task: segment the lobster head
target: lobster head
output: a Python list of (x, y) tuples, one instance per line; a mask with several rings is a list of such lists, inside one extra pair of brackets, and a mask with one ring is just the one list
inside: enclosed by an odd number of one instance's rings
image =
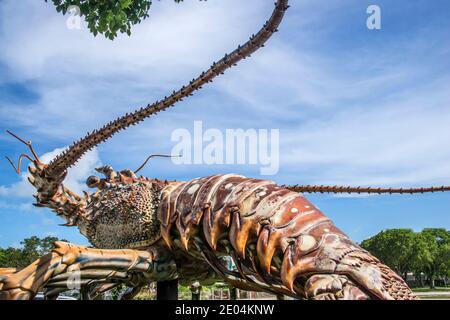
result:
[(135, 171), (129, 170), (116, 171), (109, 165), (95, 169), (104, 177), (90, 176), (86, 182), (88, 187), (97, 189), (89, 195), (83, 215), (83, 219), (79, 221), (78, 225), (83, 234), (87, 237), (92, 244), (99, 248), (141, 248), (152, 244), (160, 238), (160, 229), (157, 214), (161, 190), (168, 182), (137, 176)]

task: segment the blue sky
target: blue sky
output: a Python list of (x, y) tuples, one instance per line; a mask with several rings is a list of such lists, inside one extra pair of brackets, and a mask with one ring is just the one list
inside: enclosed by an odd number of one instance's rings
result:
[[(137, 167), (150, 153), (169, 153), (173, 145), (169, 137), (175, 128), (193, 129), (194, 120), (202, 120), (205, 128), (255, 128), (280, 129), (280, 172), (269, 178), (280, 183), (404, 186), (448, 185), (450, 181), (450, 150), (448, 146), (450, 134), (450, 42), (450, 2), (442, 0), (428, 1), (292, 0), (286, 19), (280, 30), (265, 48), (177, 107), (118, 135), (89, 154), (71, 171), (67, 184), (78, 193), (95, 166), (108, 163), (119, 169)], [(33, 141), (38, 152), (48, 161), (60, 150), (85, 133), (118, 116), (162, 97), (191, 79), (255, 32), (271, 11), (273, 1), (249, 0), (213, 0), (206, 2), (188, 1), (176, 6), (172, 1), (154, 2), (150, 18), (134, 28), (132, 37), (122, 36), (113, 42), (90, 35), (85, 26), (78, 30), (68, 30), (65, 17), (60, 16), (48, 2), (3, 0), (0, 4), (0, 130), (10, 129)], [(354, 240), (360, 241), (386, 228), (405, 227), (419, 230), (425, 227), (450, 227), (450, 194), (409, 196), (343, 196), (317, 195), (308, 197)], [(84, 245), (86, 241), (76, 230), (57, 226), (63, 222), (49, 210), (32, 208), (32, 190), (21, 176), (17, 176), (5, 161), (0, 163), (0, 246), (18, 245), (24, 237), (54, 235)], [(210, 174), (232, 172), (259, 178), (259, 167), (249, 165), (179, 166), (161, 158), (143, 170), (146, 176), (182, 180)], [(0, 153), (16, 157), (26, 149), (7, 135), (0, 134)], [(380, 5), (382, 17), (382, 30), (367, 30), (367, 7), (371, 4)]]

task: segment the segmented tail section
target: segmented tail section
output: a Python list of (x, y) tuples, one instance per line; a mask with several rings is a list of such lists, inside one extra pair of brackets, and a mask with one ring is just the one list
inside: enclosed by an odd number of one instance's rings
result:
[(146, 106), (132, 113), (127, 114), (107, 124), (103, 127), (88, 134), (83, 138), (73, 144), (61, 154), (56, 157), (49, 165), (47, 169), (48, 174), (52, 176), (59, 176), (78, 161), (85, 153), (111, 137), (116, 133), (140, 122), (150, 116), (167, 109), (187, 97), (192, 95), (195, 91), (200, 89), (206, 84), (213, 81), (213, 79), (222, 74), (228, 69), (234, 66), (240, 61), (248, 57), (262, 47), (277, 30), (284, 16), (285, 11), (288, 9), (288, 0), (277, 0), (273, 14), (260, 30), (257, 34), (251, 36), (247, 42), (230, 53), (225, 55), (222, 59), (214, 63), (207, 71), (200, 74), (197, 78), (192, 80), (189, 84), (174, 92), (162, 100)]

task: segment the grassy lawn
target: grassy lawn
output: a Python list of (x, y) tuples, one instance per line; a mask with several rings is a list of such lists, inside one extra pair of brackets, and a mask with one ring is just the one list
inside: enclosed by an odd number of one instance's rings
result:
[(450, 292), (450, 287), (437, 287), (433, 289), (427, 288), (413, 288), (412, 291), (415, 292), (419, 293), (422, 292)]
[(421, 296), (420, 299), (423, 300), (450, 300), (450, 297), (448, 296)]

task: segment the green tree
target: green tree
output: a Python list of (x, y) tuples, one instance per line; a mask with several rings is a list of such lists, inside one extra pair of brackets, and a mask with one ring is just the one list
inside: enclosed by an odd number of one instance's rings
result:
[(11, 247), (3, 250), (4, 256), (3, 261), (1, 261), (0, 267), (5, 268), (18, 268), (22, 267), (21, 261), (22, 259), (22, 253), (21, 249), (13, 248)]
[[(72, 6), (76, 6), (79, 10), (80, 17), (84, 17), (89, 29), (95, 36), (99, 33), (112, 40), (116, 37), (118, 32), (130, 35), (132, 26), (139, 23), (143, 20), (149, 17), (148, 12), (152, 4), (151, 0), (66, 0), (51, 0), (55, 6), (57, 11), (64, 14), (68, 13)], [(178, 3), (183, 0), (173, 0)]]
[(450, 231), (440, 228), (431, 229), (431, 228), (422, 231), (418, 233), (414, 233), (411, 229), (392, 229), (383, 231), (372, 237), (362, 242), (361, 246), (377, 257), (404, 278), (406, 278), (407, 272), (414, 272), (419, 285), (424, 286), (422, 273), (426, 275), (431, 288), (435, 288), (435, 281), (438, 277), (445, 280), (450, 274)]
[(424, 279), (423, 275), (425, 262), (429, 260), (430, 253), (428, 250), (426, 241), (421, 237), (420, 233), (416, 233), (415, 240), (412, 249), (412, 254), (414, 258), (411, 265), (411, 269), (415, 275), (416, 281), (417, 286), (421, 287), (425, 287)]
[(6, 263), (6, 254), (4, 250), (0, 248), (0, 267)]
[(381, 232), (374, 236), (362, 242), (361, 246), (377, 257), (392, 269), (405, 279), (408, 272), (412, 271), (412, 267), (415, 263), (417, 247), (415, 243), (416, 239), (416, 235), (412, 229), (390, 229)]
[(34, 236), (33, 237), (26, 239), (25, 239), (20, 243), (23, 247), (21, 251), (21, 267), (27, 266), (40, 257), (40, 251), (39, 249), (41, 240), (38, 237)]
[(443, 277), (444, 279), (449, 275), (450, 267), (450, 232), (442, 228), (428, 228), (419, 233), (420, 241), (423, 241), (425, 250), (420, 258), (420, 269), (426, 274), (428, 279), (430, 282), (430, 288), (435, 288), (435, 281), (437, 277)]

